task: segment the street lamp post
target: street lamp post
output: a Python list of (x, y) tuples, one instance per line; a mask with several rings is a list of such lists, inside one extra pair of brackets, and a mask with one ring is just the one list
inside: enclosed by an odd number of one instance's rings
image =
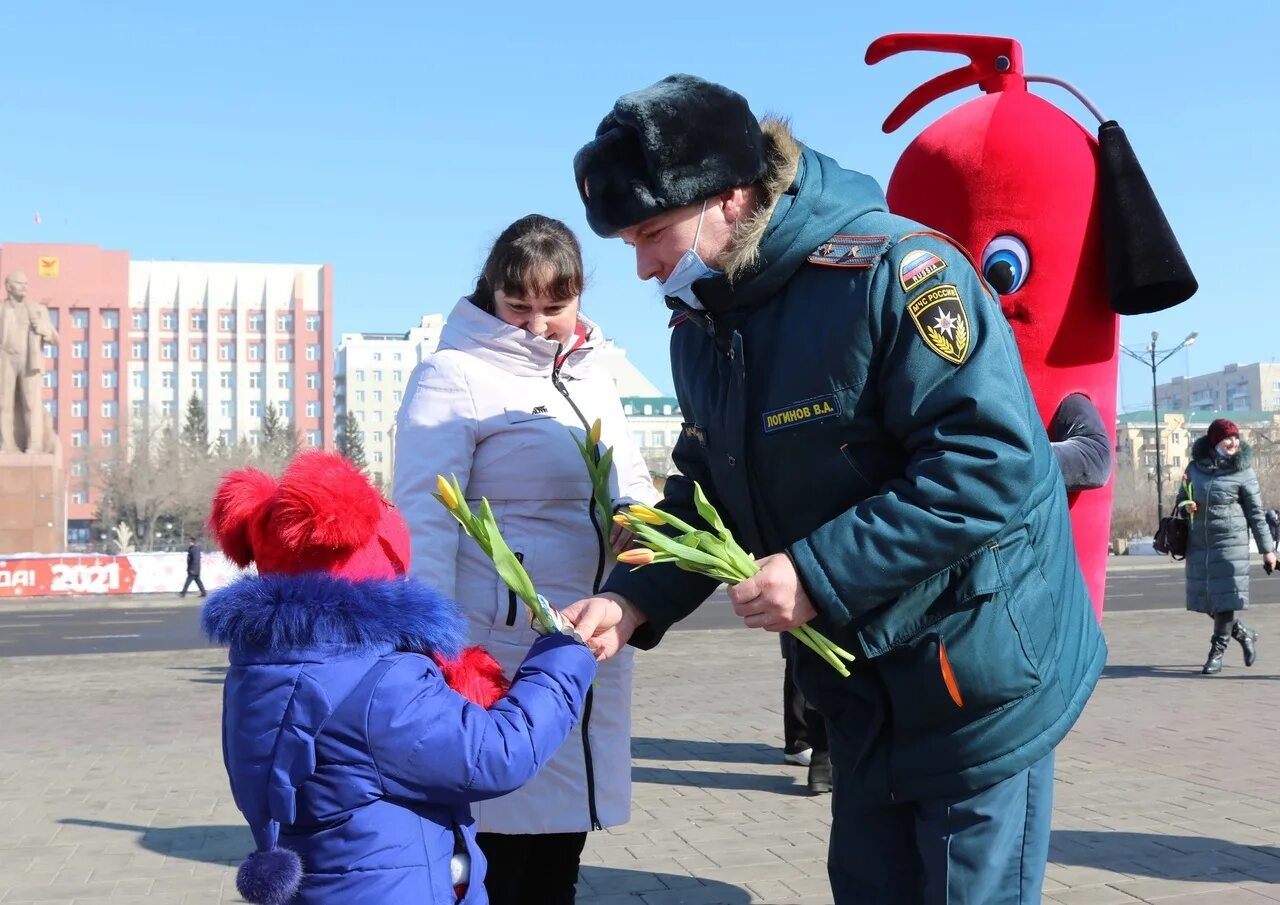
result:
[(1153, 416), (1155, 431), (1155, 466), (1157, 505), (1156, 526), (1163, 515), (1163, 476), (1161, 460), (1161, 429), (1159, 418), (1157, 387), (1157, 368), (1176, 353), (1196, 341), (1198, 333), (1193, 331), (1177, 346), (1168, 350), (1157, 350), (1158, 331), (1152, 331), (1150, 345), (1141, 353), (1121, 345), (1123, 352), (1148, 367), (1151, 371)]

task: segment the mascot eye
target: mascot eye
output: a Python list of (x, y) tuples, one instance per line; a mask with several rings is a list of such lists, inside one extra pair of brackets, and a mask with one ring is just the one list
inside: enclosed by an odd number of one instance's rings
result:
[(1015, 292), (1023, 286), (1030, 272), (1031, 266), (1030, 253), (1023, 241), (1011, 235), (1003, 235), (995, 238), (989, 243), (982, 255), (982, 274), (998, 295), (1006, 295)]

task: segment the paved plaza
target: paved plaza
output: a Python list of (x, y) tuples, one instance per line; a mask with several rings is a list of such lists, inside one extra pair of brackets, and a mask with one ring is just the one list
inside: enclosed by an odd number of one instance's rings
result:
[[(224, 655), (216, 650), (0, 658), (0, 905), (66, 905), (101, 902), (194, 905), (237, 902), (233, 868), (251, 847), (251, 838), (232, 802), (220, 760), (218, 720)], [(1262, 637), (1259, 665), (1245, 671), (1234, 646), (1223, 674), (1208, 679), (1197, 674), (1208, 645), (1209, 620), (1177, 611), (1114, 612), (1105, 620), (1111, 653), (1109, 669), (1081, 722), (1059, 750), (1053, 848), (1044, 901), (1066, 905), (1115, 905), (1138, 902), (1266, 905), (1280, 900), (1280, 730), (1276, 716), (1280, 674), (1280, 605), (1249, 612)], [(580, 886), (581, 905), (732, 905), (830, 902), (824, 866), (829, 797), (808, 797), (802, 770), (781, 765), (781, 665), (776, 638), (758, 632), (709, 630), (673, 633), (659, 650), (638, 656), (635, 699), (633, 820), (626, 826), (590, 836)]]

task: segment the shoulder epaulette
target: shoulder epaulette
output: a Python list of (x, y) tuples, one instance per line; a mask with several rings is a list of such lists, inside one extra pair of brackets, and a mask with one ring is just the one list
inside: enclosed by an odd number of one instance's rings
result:
[(886, 235), (865, 236), (838, 234), (833, 236), (817, 248), (807, 259), (809, 263), (824, 266), (869, 269), (875, 266), (890, 244), (890, 237)]

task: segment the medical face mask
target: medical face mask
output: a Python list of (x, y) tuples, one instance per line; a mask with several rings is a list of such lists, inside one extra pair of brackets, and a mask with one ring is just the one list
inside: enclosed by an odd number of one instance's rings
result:
[(680, 259), (665, 281), (659, 280), (659, 286), (664, 296), (678, 298), (694, 309), (704, 308), (693, 291), (693, 283), (706, 277), (718, 275), (722, 272), (712, 268), (703, 261), (696, 250), (707, 202), (704, 202), (692, 246)]

